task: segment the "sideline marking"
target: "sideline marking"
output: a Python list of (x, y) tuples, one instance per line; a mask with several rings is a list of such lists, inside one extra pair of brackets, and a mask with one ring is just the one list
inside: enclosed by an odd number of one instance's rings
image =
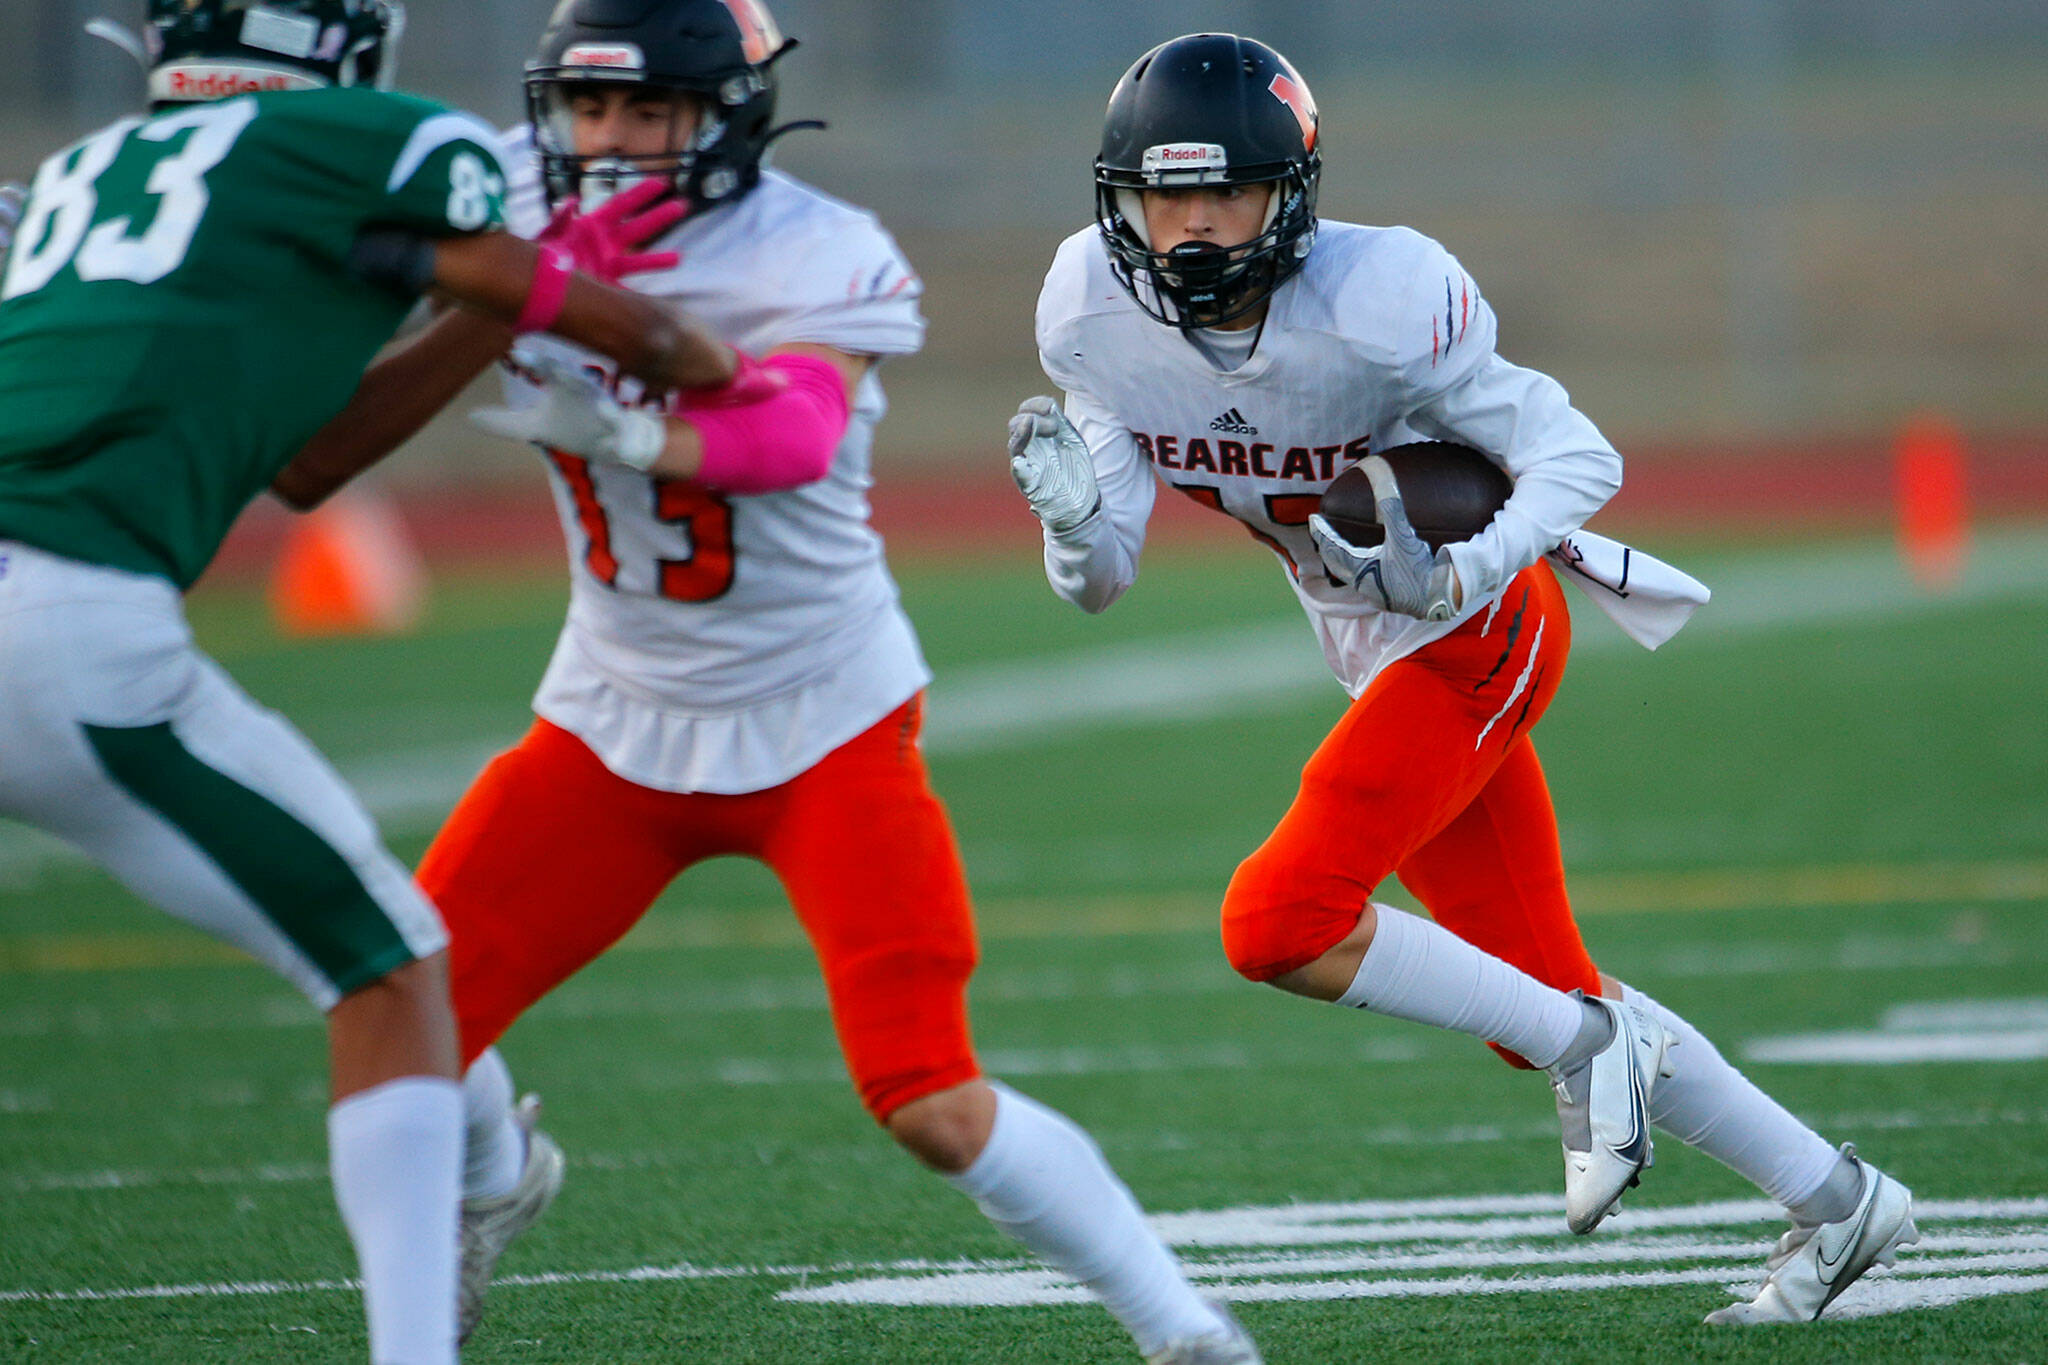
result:
[[(1754, 1291), (1755, 1271), (1738, 1274), (1727, 1262), (1748, 1259), (1760, 1264), (1771, 1243), (1754, 1225), (1777, 1222), (1781, 1210), (1766, 1200), (1742, 1200), (1619, 1211), (1592, 1245), (1564, 1231), (1560, 1198), (1548, 1194), (1242, 1207), (1154, 1216), (1152, 1222), (1209, 1294), (1239, 1302), (1435, 1297), (1719, 1284), (1740, 1298)], [(505, 1276), (494, 1287), (653, 1283), (692, 1280), (797, 1280), (774, 1297), (784, 1303), (971, 1308), (1088, 1303), (1084, 1288), (1030, 1261), (957, 1259), (806, 1265), (704, 1266), (691, 1263)], [(2048, 1273), (2016, 1273), (2048, 1268), (2048, 1198), (1921, 1201), (1915, 1211), (1925, 1238), (1891, 1270), (1874, 1269), (1829, 1309), (1829, 1318), (1867, 1317), (1985, 1297), (2048, 1290)], [(50, 1290), (0, 1289), (0, 1303), (98, 1302), (354, 1291), (357, 1280), (241, 1281)], [(1740, 1229), (1733, 1236), (1666, 1235), (1668, 1229)], [(1590, 1265), (1671, 1268), (1585, 1270)]]

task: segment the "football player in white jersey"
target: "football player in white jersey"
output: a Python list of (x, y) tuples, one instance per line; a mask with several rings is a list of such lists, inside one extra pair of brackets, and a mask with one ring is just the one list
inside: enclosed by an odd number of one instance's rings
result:
[[(1355, 700), (1305, 768), (1298, 797), (1270, 838), (1239, 867), (1222, 903), (1224, 950), (1242, 975), (1306, 996), (1474, 1034), (1515, 1064), (1549, 1071), (1564, 1131), (1568, 1222), (1590, 1232), (1651, 1159), (1647, 1121), (1724, 1161), (1790, 1209), (1793, 1222), (1756, 1297), (1712, 1313), (1713, 1322), (1804, 1321), (1914, 1233), (1909, 1191), (1844, 1148), (1839, 1153), (1756, 1088), (1678, 1015), (1593, 967), (1570, 911), (1550, 796), (1528, 735), (1557, 688), (1571, 625), (1546, 556), (1619, 488), (1621, 459), (1554, 381), (1496, 355), (1494, 316), (1469, 274), (1437, 243), (1413, 231), (1316, 219), (1319, 119), (1306, 83), (1278, 52), (1233, 34), (1194, 34), (1141, 56), (1112, 92), (1096, 171), (1097, 223), (1062, 244), (1045, 282), (1035, 326), (1043, 367), (1066, 397), (1029, 399), (1011, 423), (1012, 473), (1043, 525), (1046, 572), (1056, 592), (1091, 613), (1105, 610), (1133, 581), (1158, 483), (1236, 518), (1278, 556), (1334, 671)], [(1434, 552), (1411, 531), (1389, 464), (1372, 453), (1419, 440), (1451, 441), (1483, 450), (1514, 479), (1508, 502), (1481, 534)], [(1354, 461), (1372, 478), (1386, 540), (1370, 548), (1344, 542), (1315, 511), (1324, 488)], [(1398, 874), (1435, 922), (1370, 902), (1375, 886)]]
[[(1098, 1294), (1149, 1360), (1194, 1365), (1257, 1362), (1256, 1348), (1224, 1311), (1199, 1297), (1091, 1140), (1066, 1118), (982, 1076), (969, 1035), (964, 990), (977, 953), (967, 889), (949, 824), (927, 781), (917, 743), (927, 668), (868, 520), (871, 432), (885, 409), (875, 365), (921, 346), (920, 283), (876, 219), (760, 163), (774, 127), (775, 62), (789, 47), (756, 0), (562, 0), (526, 73), (531, 125), (510, 138), (510, 224), (651, 295), (674, 299), (742, 352), (743, 378), (723, 400), (684, 406), (613, 383), (601, 357), (558, 344), (520, 353), (508, 408), (478, 415), (489, 428), (544, 448), (572, 560), (570, 615), (536, 698), (533, 731), (477, 778), (422, 862), (419, 881), (449, 922), (452, 990), (462, 1033), (470, 1119), (461, 1321), (468, 1333), (499, 1252), (547, 1206), (561, 1180), (562, 1155), (522, 1108), (493, 1042), (522, 1011), (625, 934), (672, 878), (703, 858), (737, 852), (776, 870), (819, 955), (840, 1042), (864, 1104), (900, 1143), (973, 1199), (994, 1223)], [(485, 319), (456, 313), (435, 324), (377, 375), (376, 391), (408, 398), (334, 427), (298, 470), (301, 495), (378, 455), (410, 416), (487, 365), (512, 339)], [(659, 187), (689, 209), (652, 257), (630, 250), (664, 221), (658, 208), (610, 233), (578, 211)]]

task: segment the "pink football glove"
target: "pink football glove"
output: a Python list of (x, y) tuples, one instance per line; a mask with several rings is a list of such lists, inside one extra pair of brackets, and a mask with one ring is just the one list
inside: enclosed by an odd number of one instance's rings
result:
[(788, 376), (774, 366), (735, 348), (736, 368), (734, 378), (725, 385), (716, 388), (679, 391), (672, 396), (671, 408), (676, 414), (686, 416), (692, 412), (708, 409), (748, 406), (776, 397), (788, 387)]
[(572, 197), (559, 205), (537, 241), (568, 253), (579, 271), (613, 285), (626, 275), (673, 268), (680, 260), (679, 252), (637, 252), (687, 215), (687, 206), (677, 198), (648, 208), (670, 192), (671, 186), (663, 179), (648, 179), (617, 194), (589, 214), (581, 213), (579, 199)]

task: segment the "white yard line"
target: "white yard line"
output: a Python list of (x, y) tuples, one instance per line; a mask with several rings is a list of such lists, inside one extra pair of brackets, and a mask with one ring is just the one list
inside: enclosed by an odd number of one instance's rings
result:
[[(1718, 1284), (1741, 1296), (1752, 1291), (1776, 1208), (1762, 1200), (1622, 1211), (1596, 1244), (1568, 1237), (1561, 1226), (1556, 1195), (1497, 1196), (1235, 1208), (1160, 1216), (1152, 1220), (1208, 1293), (1241, 1302), (1443, 1297)], [(1080, 1287), (1026, 1260), (917, 1260), (810, 1265), (700, 1265), (691, 1262), (503, 1276), (500, 1289), (585, 1284), (649, 1284), (702, 1280), (795, 1281), (775, 1295), (781, 1302), (965, 1308), (1081, 1303), (1089, 1297)], [(1845, 1296), (1830, 1317), (1868, 1316), (2048, 1288), (2048, 1274), (2024, 1274), (2048, 1265), (2048, 1199), (1924, 1200), (1915, 1208), (1924, 1236), (1892, 1272), (1875, 1271)], [(67, 1303), (350, 1292), (355, 1280), (267, 1280), (0, 1290), (0, 1303)], [(1740, 1228), (1736, 1236), (1659, 1235), (1662, 1229)], [(1233, 1247), (1237, 1254), (1213, 1256), (1204, 1247)], [(1273, 1247), (1247, 1256), (1242, 1247)]]

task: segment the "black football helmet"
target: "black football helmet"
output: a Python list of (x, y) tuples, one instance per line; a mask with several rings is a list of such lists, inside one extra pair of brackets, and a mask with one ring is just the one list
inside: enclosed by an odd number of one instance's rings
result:
[[(798, 44), (785, 38), (760, 0), (560, 0), (524, 75), (528, 108), (550, 203), (575, 194), (601, 197), (649, 175), (668, 176), (691, 211), (740, 198), (759, 181), (762, 156), (773, 138), (799, 125), (772, 126), (776, 95), (775, 62)], [(575, 151), (570, 101), (580, 88), (621, 83), (692, 93), (702, 100), (703, 111), (694, 129), (679, 129), (667, 154), (646, 157), (580, 156)]]
[(398, 0), (149, 0), (143, 40), (149, 100), (153, 103), (190, 102), (259, 91), (364, 85), (388, 89), (395, 74), (397, 46), (404, 28), (404, 10)]
[[(1262, 43), (1232, 34), (1193, 34), (1174, 39), (1143, 55), (1122, 77), (1110, 96), (1095, 172), (1097, 219), (1115, 278), (1150, 316), (1182, 330), (1235, 321), (1260, 305), (1307, 257), (1316, 236), (1315, 208), (1320, 172), (1317, 111), (1306, 84), (1285, 57)], [(1272, 183), (1274, 188), (1261, 234), (1232, 250), (1192, 242), (1167, 253), (1151, 250), (1140, 194), (1145, 189)]]

